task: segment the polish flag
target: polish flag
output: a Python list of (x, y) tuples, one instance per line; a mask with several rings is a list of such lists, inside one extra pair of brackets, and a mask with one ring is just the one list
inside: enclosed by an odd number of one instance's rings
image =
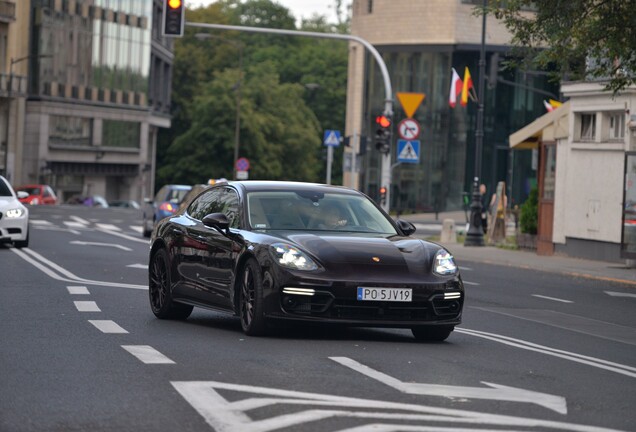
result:
[(461, 96), (461, 102), (460, 102), (462, 106), (466, 106), (468, 101), (469, 95), (469, 91), (473, 88), (473, 84), (471, 76), (468, 67), (465, 67), (465, 72)]
[(463, 84), (461, 79), (458, 74), (454, 68), (452, 68), (452, 75), (451, 82), (449, 100), (449, 104), (453, 109), (456, 105), (457, 97), (462, 92), (462, 88)]

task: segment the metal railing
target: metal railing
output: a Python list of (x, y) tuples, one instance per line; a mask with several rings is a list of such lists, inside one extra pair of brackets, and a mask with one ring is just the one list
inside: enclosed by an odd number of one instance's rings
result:
[(14, 21), (16, 16), (15, 12), (16, 6), (14, 2), (4, 0), (0, 0), (0, 19)]

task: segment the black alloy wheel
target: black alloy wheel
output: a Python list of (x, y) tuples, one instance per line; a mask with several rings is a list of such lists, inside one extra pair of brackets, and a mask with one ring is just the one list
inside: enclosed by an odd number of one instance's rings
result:
[(245, 334), (251, 336), (259, 336), (267, 333), (267, 327), (263, 313), (263, 283), (259, 265), (252, 257), (246, 261), (241, 274), (239, 284), (239, 310), (242, 328)]
[(434, 342), (441, 342), (447, 339), (450, 335), (454, 329), (454, 326), (443, 325), (445, 326), (427, 326), (415, 327), (411, 328), (414, 338), (419, 341)]
[(152, 311), (157, 318), (164, 319), (187, 319), (193, 310), (193, 306), (173, 302), (170, 290), (170, 273), (168, 263), (168, 256), (165, 249), (160, 249), (152, 256), (149, 271), (149, 298)]

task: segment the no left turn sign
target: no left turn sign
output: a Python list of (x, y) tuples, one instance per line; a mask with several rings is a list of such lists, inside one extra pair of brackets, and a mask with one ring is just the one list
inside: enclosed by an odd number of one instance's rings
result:
[(420, 127), (417, 121), (412, 119), (408, 118), (401, 121), (398, 125), (398, 133), (401, 138), (405, 140), (415, 140), (419, 138), (420, 132)]

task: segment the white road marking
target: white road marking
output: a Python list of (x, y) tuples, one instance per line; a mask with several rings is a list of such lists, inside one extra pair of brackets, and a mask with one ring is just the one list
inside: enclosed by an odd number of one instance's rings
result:
[(146, 345), (122, 345), (122, 349), (123, 348), (141, 361), (146, 364), (174, 364), (176, 363), (155, 349), (150, 346)]
[(134, 237), (121, 233), (113, 231), (107, 230), (98, 229), (99, 231), (112, 235), (129, 240), (135, 242), (142, 243), (146, 245), (150, 244), (149, 243), (149, 239), (145, 239)]
[(605, 293), (611, 296), (616, 297), (627, 297), (636, 298), (636, 294), (632, 293), (616, 292), (609, 291), (605, 291)]
[(469, 285), (478, 286), (481, 284), (479, 283), (467, 281), (464, 280), (463, 282), (465, 285)]
[(90, 223), (90, 222), (82, 218), (77, 216), (71, 215), (72, 216), (68, 216), (76, 222), (82, 225), (89, 225)]
[[(9, 250), (17, 255), (53, 279), (69, 283), (80, 283), (89, 285), (104, 286), (123, 288), (147, 290), (149, 288), (145, 285), (137, 285), (112, 282), (97, 281), (80, 278), (72, 273), (53, 262), (43, 257), (36, 252), (28, 248), (22, 249), (10, 248)], [(57, 274), (55, 271), (59, 272), (61, 275)]]
[(103, 243), (97, 242), (91, 242), (79, 241), (75, 240), (77, 241), (71, 241), (68, 243), (77, 245), (94, 246), (111, 247), (118, 248), (125, 251), (131, 251), (133, 250), (129, 248), (118, 244)]
[(89, 295), (90, 293), (86, 286), (67, 286), (67, 291), (68, 289), (69, 294), (76, 295)]
[(562, 299), (551, 297), (535, 294), (531, 295), (534, 297), (535, 297), (549, 300), (566, 303), (573, 303), (573, 301)]
[(91, 324), (104, 333), (113, 334), (125, 334), (129, 332), (127, 331), (113, 321), (111, 320), (88, 320)]
[(101, 312), (101, 310), (94, 301), (74, 301), (74, 303), (76, 307), (79, 312)]
[(97, 223), (96, 226), (97, 227), (101, 229), (113, 231), (120, 231), (122, 230), (118, 227), (112, 224)]
[(459, 269), (462, 271), (473, 271), (473, 268), (461, 266), (459, 266)]
[[(367, 422), (350, 430), (362, 431), (375, 430), (372, 426), (384, 420), (381, 431), (467, 432), (474, 430), (533, 430), (537, 431), (554, 430), (585, 432), (618, 432), (611, 429), (570, 423), (446, 408), (434, 406), (400, 403), (279, 389), (209, 381), (171, 381), (172, 385), (214, 430), (225, 432), (267, 432), (287, 428), (302, 431), (302, 425), (326, 419), (341, 418), (356, 419), (356, 424)], [(248, 412), (261, 407), (292, 406), (292, 413), (265, 417), (262, 410), (257, 420), (252, 420)], [(231, 395), (229, 400), (224, 397), (223, 392)], [(397, 424), (386, 424), (388, 420)], [(279, 407), (274, 412), (281, 412)], [(426, 421), (429, 425), (423, 426)], [(415, 423), (410, 425), (405, 422)]]
[(564, 415), (567, 414), (567, 407), (565, 398), (558, 396), (493, 383), (481, 382), (489, 387), (475, 387), (440, 385), (436, 384), (403, 382), (395, 378), (371, 368), (347, 357), (328, 357), (332, 360), (342, 365), (374, 379), (403, 393), (410, 394), (458, 398), (497, 400), (513, 402), (534, 403)]
[(536, 352), (591, 366), (631, 377), (636, 379), (636, 368), (629, 366), (620, 364), (597, 358), (570, 352), (549, 347), (518, 339), (497, 334), (463, 328), (456, 328), (455, 332), (478, 337), (518, 348)]
[(45, 225), (37, 226), (37, 224), (34, 228), (39, 230), (56, 231), (67, 232), (71, 233), (75, 235), (80, 235), (80, 232), (74, 229), (58, 227), (54, 225)]
[(64, 221), (63, 224), (71, 228), (77, 228), (86, 229), (87, 227), (88, 226), (79, 222), (69, 221)]
[(143, 227), (141, 226), (136, 225), (134, 226), (129, 226), (130, 229), (141, 234), (143, 231)]
[(146, 269), (146, 270), (148, 269), (148, 265), (146, 264), (142, 264), (139, 263), (135, 264), (127, 265), (127, 267), (133, 268)]
[(43, 226), (47, 225), (50, 226), (53, 224), (49, 221), (45, 220), (40, 220), (30, 219), (30, 224), (39, 226)]

